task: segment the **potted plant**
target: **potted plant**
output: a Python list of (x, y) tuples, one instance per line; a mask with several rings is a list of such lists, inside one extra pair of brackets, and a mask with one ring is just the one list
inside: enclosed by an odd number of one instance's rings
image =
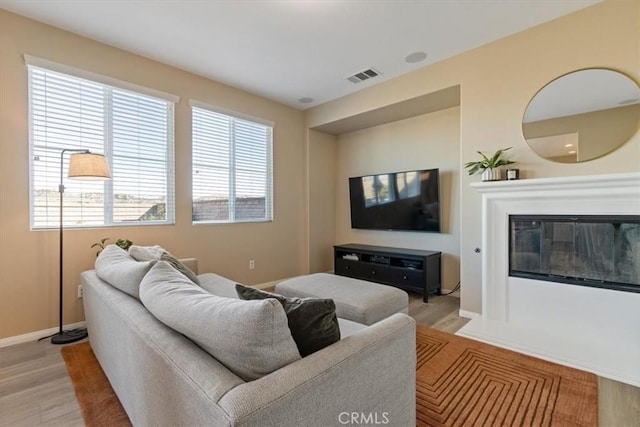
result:
[(502, 154), (513, 147), (507, 147), (509, 148), (500, 149), (494, 153), (491, 157), (487, 156), (484, 152), (477, 151), (482, 156), (482, 160), (470, 162), (466, 162), (465, 166), (468, 170), (468, 174), (471, 175), (480, 172), (482, 173), (482, 181), (492, 181), (501, 180), (501, 170), (499, 167), (515, 163), (515, 162), (502, 158)]
[[(91, 247), (92, 248), (98, 247), (99, 248), (95, 256), (99, 256), (100, 252), (105, 248), (106, 244), (106, 242), (111, 239), (109, 238), (103, 238), (98, 242), (94, 243)], [(133, 242), (127, 239), (118, 239), (115, 244), (125, 250), (128, 250), (129, 248), (133, 243)]]

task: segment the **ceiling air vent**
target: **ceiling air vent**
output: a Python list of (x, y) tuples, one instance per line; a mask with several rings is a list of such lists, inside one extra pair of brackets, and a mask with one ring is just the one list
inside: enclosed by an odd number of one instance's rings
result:
[(364, 70), (348, 77), (346, 77), (346, 79), (353, 83), (359, 83), (366, 80), (379, 76), (381, 73), (373, 68), (369, 68), (369, 69)]

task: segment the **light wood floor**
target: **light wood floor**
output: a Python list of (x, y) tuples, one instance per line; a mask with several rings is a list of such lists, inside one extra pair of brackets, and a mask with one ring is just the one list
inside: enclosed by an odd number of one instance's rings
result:
[(26, 343), (0, 349), (0, 426), (85, 426), (75, 397), (75, 393), (60, 352), (60, 346), (54, 346), (47, 340)]
[[(60, 353), (60, 347), (50, 344), (48, 340), (43, 340), (0, 349), (0, 426), (80, 426), (84, 425), (70, 380)], [(640, 389), (599, 377), (599, 403), (600, 425), (604, 427), (640, 427)], [(453, 296), (429, 296), (429, 304), (423, 304), (420, 296), (410, 295), (409, 313), (419, 324), (454, 333), (468, 321), (458, 316), (459, 299)]]

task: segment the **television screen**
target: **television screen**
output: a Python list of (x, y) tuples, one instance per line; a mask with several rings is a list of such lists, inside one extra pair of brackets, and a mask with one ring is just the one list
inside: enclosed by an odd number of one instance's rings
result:
[(394, 230), (409, 231), (440, 232), (439, 179), (439, 170), (435, 169), (421, 170), (389, 173), (349, 178), (351, 217), (352, 228), (359, 229)]

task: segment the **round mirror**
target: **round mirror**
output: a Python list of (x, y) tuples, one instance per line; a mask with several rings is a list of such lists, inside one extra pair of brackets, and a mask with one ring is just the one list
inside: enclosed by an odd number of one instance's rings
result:
[(523, 118), (522, 128), (524, 137), (530, 147), (541, 157), (555, 162), (568, 163), (583, 162), (597, 158), (611, 152), (626, 142), (637, 131), (640, 121), (640, 88), (636, 82), (622, 73), (607, 69), (586, 69), (567, 74), (554, 80), (542, 88), (529, 103)]

